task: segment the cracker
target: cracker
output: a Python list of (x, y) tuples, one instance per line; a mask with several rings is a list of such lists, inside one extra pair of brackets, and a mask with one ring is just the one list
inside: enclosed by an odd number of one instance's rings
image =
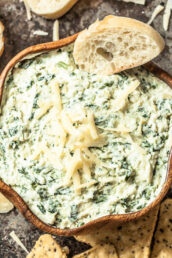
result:
[(137, 220), (128, 222), (121, 224), (113, 222), (112, 221), (107, 224), (96, 230), (92, 229), (82, 232), (74, 237), (78, 240), (94, 246), (102, 242), (107, 243), (112, 243), (116, 248), (119, 258), (145, 258), (149, 257), (150, 251), (150, 247), (153, 234), (157, 218), (159, 207), (157, 207), (152, 211), (151, 211), (146, 215)]
[(105, 244), (100, 244), (102, 245), (97, 245), (94, 247), (85, 252), (74, 256), (73, 258), (106, 258), (104, 257), (109, 258), (118, 258), (118, 257), (115, 247), (113, 245)]
[(51, 235), (45, 234), (41, 236), (40, 237), (31, 251), (28, 255), (27, 258), (65, 258), (67, 257), (64, 251), (56, 242), (52, 237)]
[(172, 199), (166, 199), (161, 205), (160, 209), (160, 213), (159, 220), (156, 232), (155, 233), (155, 238), (151, 258), (156, 258), (154, 257), (161, 258), (172, 257)]

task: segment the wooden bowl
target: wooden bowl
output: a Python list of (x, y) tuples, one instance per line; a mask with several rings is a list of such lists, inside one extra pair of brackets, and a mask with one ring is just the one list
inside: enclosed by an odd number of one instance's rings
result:
[[(142, 216), (155, 207), (164, 198), (168, 191), (172, 182), (172, 151), (171, 151), (169, 159), (167, 173), (165, 182), (160, 193), (153, 202), (143, 209), (137, 212), (127, 214), (111, 215), (101, 217), (86, 224), (80, 227), (72, 229), (59, 229), (44, 223), (35, 215), (31, 211), (27, 205), (19, 195), (9, 186), (0, 180), (0, 190), (18, 209), (24, 216), (27, 219), (34, 225), (38, 228), (46, 232), (51, 233), (57, 235), (67, 235), (65, 236), (73, 235), (87, 228), (99, 223), (105, 223), (111, 220), (119, 222), (124, 222), (136, 219)], [(62, 47), (69, 44), (74, 42), (78, 34), (74, 35), (66, 38), (55, 42), (46, 43), (32, 46), (22, 51), (15, 56), (7, 65), (3, 71), (0, 77), (0, 101), (1, 101), (4, 82), (8, 73), (14, 66), (17, 63), (27, 56), (37, 53), (41, 53)], [(158, 77), (164, 81), (172, 88), (172, 77), (165, 72), (163, 70), (152, 63), (148, 63), (144, 67), (153, 73)]]

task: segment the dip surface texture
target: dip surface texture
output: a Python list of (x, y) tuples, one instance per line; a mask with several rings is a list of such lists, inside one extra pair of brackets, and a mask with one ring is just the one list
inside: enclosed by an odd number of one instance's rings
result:
[(73, 60), (72, 51), (72, 46), (50, 52), (19, 63), (8, 76), (5, 83), (1, 105), (0, 128), (0, 178), (20, 195), (32, 211), (44, 222), (59, 228), (72, 228), (80, 226), (92, 220), (106, 215), (127, 213), (140, 210), (150, 203), (159, 193), (165, 180), (168, 160), (172, 139), (172, 90), (163, 82), (142, 68), (136, 69), (110, 76), (99, 76), (78, 70)]

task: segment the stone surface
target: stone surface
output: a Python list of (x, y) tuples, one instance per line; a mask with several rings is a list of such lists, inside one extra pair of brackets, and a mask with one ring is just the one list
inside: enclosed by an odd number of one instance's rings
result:
[[(44, 19), (44, 18), (32, 14), (32, 21), (27, 20), (26, 12), (23, 4), (15, 0), (0, 0), (0, 20), (4, 23), (5, 29), (5, 50), (2, 57), (0, 59), (0, 72), (4, 68), (8, 61), (20, 51), (27, 47), (32, 45), (50, 41), (52, 40), (52, 31), (53, 21)], [(125, 16), (135, 18), (142, 21), (147, 22), (155, 6), (161, 2), (161, 0), (147, 0), (146, 6), (138, 5), (131, 3), (126, 3), (116, 0), (80, 0), (66, 15), (59, 19), (60, 25), (60, 38), (63, 38), (73, 34), (83, 29), (93, 22), (98, 18), (100, 19), (109, 14)], [(0, 257), (5, 258), (9, 257), (13, 258), (17, 257), (22, 258), (26, 256), (26, 253), (18, 246), (14, 242), (9, 235), (10, 232), (14, 230), (25, 245), (29, 251), (42, 232), (37, 229), (23, 218), (16, 209), (8, 214), (0, 214)], [(153, 21), (153, 27), (161, 33), (167, 43), (164, 51), (159, 57), (155, 59), (155, 62), (165, 70), (172, 75), (172, 18), (170, 21), (169, 31), (165, 32), (162, 27), (162, 13)], [(73, 256), (72, 255), (86, 250), (89, 247), (76, 241), (71, 237), (56, 237), (58, 243), (64, 246), (69, 246), (70, 250), (69, 258)], [(39, 29), (48, 32), (48, 36), (37, 36), (33, 34), (34, 31)]]

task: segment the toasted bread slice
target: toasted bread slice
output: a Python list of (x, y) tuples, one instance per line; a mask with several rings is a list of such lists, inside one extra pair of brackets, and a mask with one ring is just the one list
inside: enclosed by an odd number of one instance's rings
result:
[(74, 57), (75, 61), (79, 68), (88, 72), (93, 73), (104, 75), (109, 75), (131, 68), (141, 65), (149, 61), (157, 56), (163, 49), (165, 44), (163, 39), (158, 32), (148, 25), (134, 19), (123, 17), (116, 17), (111, 15), (106, 17), (101, 21), (97, 21), (93, 24), (87, 29), (81, 32), (75, 42), (74, 47)]
[(0, 24), (0, 56), (1, 56), (4, 50), (4, 39), (3, 35), (4, 27), (1, 21)]
[(42, 16), (49, 19), (55, 19), (60, 17), (70, 10), (72, 7), (78, 0), (49, 0), (51, 1), (43, 0), (27, 0), (27, 2), (32, 11), (38, 15)]
[(0, 193), (0, 213), (7, 213), (13, 209), (14, 207), (12, 203), (6, 198), (5, 197), (5, 196)]

